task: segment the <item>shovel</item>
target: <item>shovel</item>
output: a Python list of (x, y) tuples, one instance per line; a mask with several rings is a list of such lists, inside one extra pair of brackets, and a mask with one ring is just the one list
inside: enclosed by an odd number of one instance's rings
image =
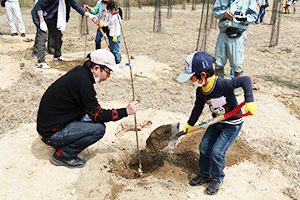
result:
[(111, 51), (111, 49), (108, 39), (105, 35), (100, 24), (100, 20), (99, 16), (95, 16), (97, 17), (97, 21), (94, 21), (93, 19), (93, 21), (98, 27), (105, 40), (110, 51)]
[(206, 127), (224, 120), (234, 116), (242, 117), (250, 115), (252, 115), (250, 112), (242, 114), (238, 114), (237, 112), (245, 105), (245, 102), (240, 103), (235, 109), (229, 112), (219, 116), (211, 119), (199, 124), (194, 126), (187, 129), (186, 132), (182, 131), (178, 132), (173, 132), (174, 128), (172, 131), (172, 135), (169, 137), (170, 141), (168, 145), (169, 146), (164, 147), (163, 150), (174, 149), (175, 149), (177, 143), (180, 136), (185, 135), (189, 135), (193, 132), (200, 129), (201, 128)]

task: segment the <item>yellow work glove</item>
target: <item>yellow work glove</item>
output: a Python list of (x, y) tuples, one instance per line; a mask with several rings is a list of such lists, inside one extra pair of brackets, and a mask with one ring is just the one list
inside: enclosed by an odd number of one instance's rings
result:
[(101, 28), (104, 26), (101, 22), (100, 25)]
[(117, 36), (115, 36), (117, 35), (113, 36), (113, 41), (112, 39), (113, 42), (117, 42)]
[(254, 102), (246, 102), (245, 105), (245, 111), (246, 113), (250, 112), (253, 116), (255, 116), (257, 109), (257, 104)]
[(193, 133), (192, 132), (188, 133), (186, 133), (188, 128), (192, 127), (192, 126), (188, 124), (187, 123), (183, 129), (183, 132), (187, 134), (185, 135), (189, 135)]

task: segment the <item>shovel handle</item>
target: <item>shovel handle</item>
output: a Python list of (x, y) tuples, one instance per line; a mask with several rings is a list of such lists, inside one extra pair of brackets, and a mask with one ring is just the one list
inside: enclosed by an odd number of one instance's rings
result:
[[(236, 108), (229, 112), (204, 122), (189, 128), (187, 130), (185, 134), (185, 135), (189, 135), (189, 133), (199, 130), (200, 128), (208, 126), (224, 120), (229, 118), (233, 116), (242, 117), (252, 115), (250, 112), (245, 113), (241, 114), (237, 113), (245, 104), (245, 102), (241, 102)], [(182, 135), (184, 135), (183, 133)]]

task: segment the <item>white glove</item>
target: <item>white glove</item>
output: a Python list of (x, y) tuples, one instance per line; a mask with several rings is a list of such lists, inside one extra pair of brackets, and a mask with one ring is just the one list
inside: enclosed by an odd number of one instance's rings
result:
[(47, 32), (48, 28), (47, 29), (47, 25), (45, 21), (44, 22), (40, 22), (40, 29), (45, 32)]
[(97, 16), (91, 14), (90, 16), (89, 14), (89, 17), (93, 22), (97, 24), (98, 22)]

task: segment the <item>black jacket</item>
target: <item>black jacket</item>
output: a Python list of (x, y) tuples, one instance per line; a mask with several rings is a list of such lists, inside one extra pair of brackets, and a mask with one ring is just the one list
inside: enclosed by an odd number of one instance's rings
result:
[[(55, 10), (57, 11), (59, 3), (59, 0), (38, 0), (31, 12), (32, 18), (35, 25), (39, 26), (40, 23), (38, 15), (38, 11), (42, 11), (44, 16), (44, 20), (50, 19), (53, 15)], [(66, 22), (68, 22), (70, 15), (70, 9), (71, 7), (76, 10), (76, 11), (82, 15), (84, 15), (85, 11), (82, 7), (81, 8), (75, 0), (65, 0), (66, 4)]]
[(78, 66), (71, 70), (52, 84), (45, 92), (41, 100), (38, 112), (37, 121), (37, 132), (44, 137), (51, 137), (55, 132), (59, 131), (65, 127), (70, 123), (74, 121), (80, 121), (85, 114), (88, 114), (92, 121), (101, 123), (111, 121), (115, 121), (127, 116), (126, 108), (107, 110), (101, 108), (96, 98), (96, 93), (93, 85), (95, 82), (93, 75), (90, 69), (84, 65), (85, 66)]

